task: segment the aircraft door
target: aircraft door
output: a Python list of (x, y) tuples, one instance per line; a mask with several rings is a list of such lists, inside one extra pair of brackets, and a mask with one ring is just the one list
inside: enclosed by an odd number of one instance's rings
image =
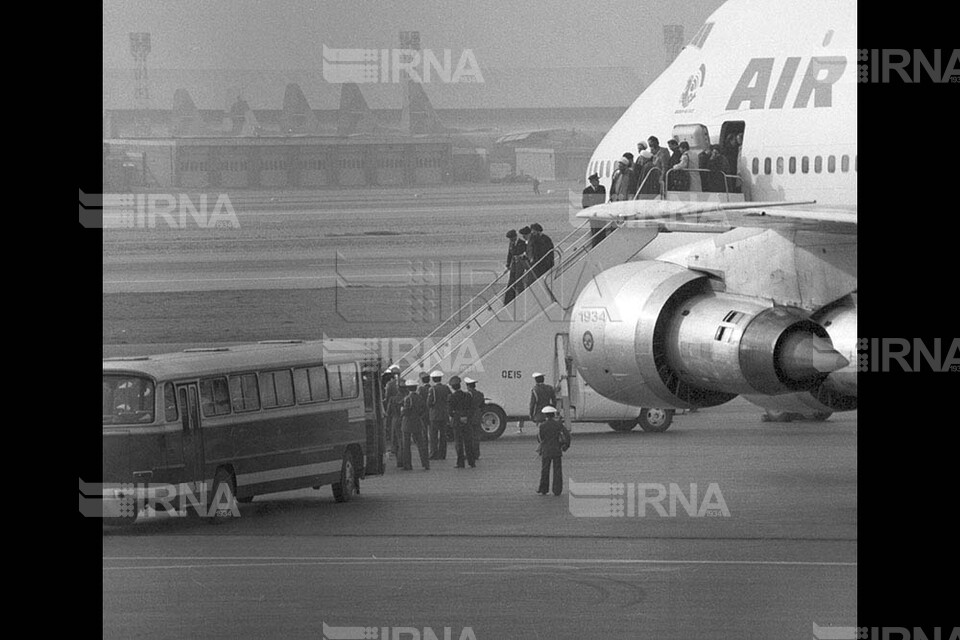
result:
[[(721, 153), (725, 156), (730, 171), (729, 175), (739, 175), (739, 164), (745, 129), (745, 121), (727, 121), (722, 123), (719, 141), (717, 142), (721, 149)], [(727, 193), (742, 193), (742, 188), (740, 180), (732, 180), (727, 178)]]
[(576, 384), (576, 372), (569, 346), (569, 333), (558, 333), (555, 337), (555, 348), (554, 377), (558, 385), (558, 396), (563, 406), (564, 421), (569, 425), (571, 420), (575, 420), (577, 411), (578, 399)]

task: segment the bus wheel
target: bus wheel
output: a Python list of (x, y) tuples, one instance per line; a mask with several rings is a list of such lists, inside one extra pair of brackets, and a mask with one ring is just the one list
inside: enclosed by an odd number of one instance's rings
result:
[(342, 464), (340, 481), (332, 485), (332, 489), (336, 502), (346, 502), (350, 500), (354, 494), (359, 493), (354, 460), (352, 453), (349, 451), (345, 453)]
[(494, 404), (484, 404), (480, 417), (481, 437), (482, 440), (494, 440), (500, 437), (506, 429), (507, 421), (505, 412), (502, 408)]
[(618, 421), (612, 421), (607, 424), (615, 431), (620, 432), (627, 432), (632, 430), (637, 424), (636, 420), (622, 420)]
[(208, 503), (208, 523), (213, 524), (221, 524), (233, 518), (237, 513), (237, 505), (235, 497), (236, 491), (236, 483), (232, 472), (224, 468), (218, 468), (215, 474), (212, 494)]
[(642, 408), (637, 421), (643, 430), (649, 432), (663, 432), (667, 430), (673, 421), (674, 409), (648, 408)]

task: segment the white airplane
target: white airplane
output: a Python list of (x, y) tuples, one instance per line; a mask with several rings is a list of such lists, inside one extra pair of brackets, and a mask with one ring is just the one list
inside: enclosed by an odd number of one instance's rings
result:
[(661, 231), (709, 232), (645, 260), (631, 261), (600, 272), (581, 292), (573, 309), (569, 334), (577, 368), (587, 384), (606, 398), (638, 407), (693, 408), (716, 406), (740, 395), (773, 413), (823, 416), (857, 407), (857, 10), (855, 1), (731, 0), (714, 12), (667, 70), (641, 94), (596, 148), (586, 173), (597, 172), (608, 190), (617, 159), (626, 151), (638, 155), (637, 142), (656, 135), (663, 146), (671, 136), (690, 143), (693, 167), (707, 146), (741, 136), (742, 144), (724, 148), (737, 176), (714, 192), (701, 192), (702, 185), (717, 183), (700, 170), (688, 173), (689, 189), (585, 208), (577, 217), (617, 222), (628, 234), (633, 227), (657, 226)]

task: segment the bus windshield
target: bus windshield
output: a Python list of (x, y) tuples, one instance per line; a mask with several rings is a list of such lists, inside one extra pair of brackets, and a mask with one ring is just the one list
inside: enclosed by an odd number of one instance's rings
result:
[(154, 422), (155, 402), (154, 384), (150, 379), (142, 377), (129, 375), (104, 375), (102, 385), (103, 393), (102, 398), (103, 424), (142, 424)]

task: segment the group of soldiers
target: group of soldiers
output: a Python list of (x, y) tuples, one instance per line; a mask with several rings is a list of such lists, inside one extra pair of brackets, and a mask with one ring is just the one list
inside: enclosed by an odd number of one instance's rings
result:
[[(388, 455), (395, 456), (398, 469), (412, 470), (412, 444), (416, 445), (423, 470), (429, 470), (431, 460), (446, 460), (449, 437), (454, 439), (457, 457), (456, 468), (465, 468), (465, 462), (473, 469), (480, 456), (480, 418), (485, 399), (483, 393), (476, 389), (477, 381), (467, 377), (451, 376), (449, 385), (442, 383), (443, 375), (442, 371), (421, 372), (418, 379), (399, 380), (399, 366), (393, 365), (385, 372), (388, 379), (384, 391), (384, 409), (388, 424)], [(460, 388), (463, 383), (467, 389)]]
[[(388, 423), (388, 455), (396, 457), (398, 469), (412, 470), (412, 444), (416, 445), (423, 470), (430, 470), (430, 460), (446, 460), (448, 439), (453, 436), (457, 457), (456, 468), (475, 467), (480, 455), (479, 448), (482, 410), (485, 400), (484, 394), (476, 388), (477, 381), (467, 377), (452, 376), (448, 385), (443, 383), (442, 371), (421, 372), (418, 379), (400, 380), (400, 368), (394, 364), (385, 372), (384, 408)], [(563, 485), (561, 455), (570, 445), (570, 432), (557, 419), (555, 388), (545, 384), (545, 375), (536, 371), (533, 375), (535, 383), (531, 393), (529, 416), (538, 426), (538, 452), (541, 457), (541, 475), (537, 493), (545, 496), (551, 488), (554, 495), (561, 495)], [(552, 484), (550, 480), (551, 467), (553, 471)]]

